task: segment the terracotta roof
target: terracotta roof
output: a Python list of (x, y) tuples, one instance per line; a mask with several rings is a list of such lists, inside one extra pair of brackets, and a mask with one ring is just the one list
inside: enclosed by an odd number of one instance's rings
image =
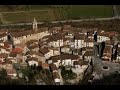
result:
[(0, 36), (0, 38), (4, 37), (8, 34), (4, 33), (1, 33)]
[(93, 51), (86, 51), (84, 54), (84, 56), (93, 56)]
[(53, 77), (54, 79), (59, 78), (60, 79), (59, 73), (57, 72), (53, 72), (52, 75), (53, 73)]
[(8, 56), (8, 54), (6, 53), (1, 53), (0, 56), (0, 58), (7, 58)]
[(38, 65), (41, 66), (42, 66), (42, 61), (38, 61)]
[(16, 57), (17, 55), (17, 53), (15, 52), (10, 52), (9, 56), (12, 57)]
[(73, 65), (80, 65), (79, 61), (74, 61)]
[(76, 36), (75, 34), (75, 39), (78, 40), (84, 40), (85, 36), (84, 34), (77, 34)]
[(69, 29), (67, 30), (71, 29), (71, 25), (64, 25), (63, 28), (63, 30), (66, 30)]
[(24, 49), (17, 47), (13, 49), (12, 52), (16, 53), (20, 53), (24, 51), (22, 50)]
[(87, 47), (87, 50), (93, 50), (93, 47)]
[(6, 69), (8, 75), (9, 74), (16, 74), (16, 73), (15, 69)]
[(94, 42), (94, 39), (92, 38), (88, 38), (83, 41), (85, 42)]
[(83, 46), (82, 51), (86, 51), (86, 47), (84, 47)]
[(110, 38), (111, 37), (118, 35), (118, 32), (112, 31), (110, 31), (109, 34)]
[(31, 58), (27, 58), (27, 61), (33, 61), (31, 60), (35, 61), (38, 61), (38, 58), (34, 57), (29, 57)]
[(43, 54), (45, 54), (49, 52), (48, 48), (44, 47), (43, 48), (39, 48), (39, 51)]
[(28, 49), (34, 49), (39, 47), (38, 44), (36, 44), (28, 46)]
[(44, 46), (45, 44), (44, 45), (43, 41), (39, 41), (38, 44), (40, 47)]
[(55, 64), (50, 64), (50, 67), (52, 71), (58, 70), (58, 69)]
[(23, 32), (13, 32), (11, 33), (13, 37), (17, 37), (26, 36), (34, 33), (35, 32), (31, 30), (27, 30)]
[(63, 60), (68, 59), (74, 60), (79, 59), (79, 56), (78, 55), (68, 54), (64, 54), (66, 55), (61, 55), (61, 59)]
[(104, 36), (109, 37), (110, 32), (104, 32), (100, 31), (102, 32), (98, 32), (99, 37), (100, 36)]
[(29, 55), (33, 55), (37, 53), (34, 51), (29, 51), (25, 53), (27, 54), (25, 55), (31, 54)]
[(12, 58), (7, 58), (5, 62), (5, 63), (10, 64), (12, 64), (12, 61), (10, 61), (14, 59)]
[(103, 53), (110, 53), (112, 51), (112, 47), (110, 46), (108, 46), (106, 45), (103, 51)]
[(0, 40), (0, 43), (4, 43), (4, 41), (2, 40)]
[(38, 40), (31, 40), (26, 43), (27, 47), (28, 46), (36, 42), (38, 42)]
[(88, 65), (88, 61), (79, 61), (79, 64), (82, 65)]
[(114, 42), (116, 41), (112, 40), (106, 40), (105, 44), (108, 45), (114, 45)]
[(82, 53), (79, 49), (75, 49), (75, 50), (72, 51), (79, 54), (77, 55), (82, 55)]
[(50, 57), (49, 61), (50, 60), (52, 60), (54, 62), (58, 62), (56, 61), (61, 59), (59, 55), (54, 56)]
[(45, 68), (49, 68), (49, 65), (46, 63), (42, 63), (42, 67)]

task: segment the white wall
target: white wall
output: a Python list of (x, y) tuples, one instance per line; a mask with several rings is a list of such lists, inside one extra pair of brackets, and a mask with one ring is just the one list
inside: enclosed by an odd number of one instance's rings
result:
[(49, 52), (44, 55), (46, 59), (49, 59), (52, 55), (53, 57), (53, 52)]
[(38, 66), (38, 62), (36, 61), (30, 60), (32, 61), (28, 61), (29, 66), (36, 64), (34, 65)]
[(107, 41), (105, 40), (110, 40), (110, 38), (105, 36), (99, 36), (98, 34), (97, 40), (98, 42)]
[(116, 62), (120, 62), (120, 56), (117, 55), (117, 59), (115, 60)]
[(81, 48), (84, 46), (84, 40), (75, 40), (75, 44), (74, 42), (75, 46), (76, 49)]

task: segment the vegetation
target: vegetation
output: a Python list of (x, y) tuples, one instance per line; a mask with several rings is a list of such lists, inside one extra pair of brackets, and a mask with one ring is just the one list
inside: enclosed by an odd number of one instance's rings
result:
[(75, 79), (77, 75), (75, 73), (74, 74), (70, 68), (70, 70), (66, 70), (65, 67), (62, 67), (61, 74), (62, 76), (65, 81), (69, 79)]
[[(0, 5), (1, 19), (2, 22), (5, 23), (13, 23), (28, 22), (32, 22), (34, 17), (36, 17), (37, 21), (48, 21), (59, 20), (74, 19), (89, 18), (106, 17), (112, 17), (113, 13), (112, 9), (112, 5), (106, 5), (108, 6), (104, 5)], [(17, 12), (19, 11), (24, 11), (22, 12)]]

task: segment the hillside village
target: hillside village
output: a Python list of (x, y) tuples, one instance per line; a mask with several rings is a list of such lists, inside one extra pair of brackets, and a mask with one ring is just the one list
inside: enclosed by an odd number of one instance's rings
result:
[(32, 85), (62, 85), (73, 84), (77, 84), (83, 79), (84, 75), (91, 64), (92, 59), (94, 55), (100, 58), (102, 62), (109, 63), (115, 63), (119, 64), (120, 62), (120, 42), (116, 39), (119, 34), (119, 33), (114, 31), (106, 32), (105, 30), (101, 30), (97, 28), (83, 28), (73, 27), (70, 25), (66, 25), (48, 28), (49, 27), (44, 27), (38, 28), (38, 25), (36, 19), (34, 18), (32, 29), (21, 32), (22, 31), (14, 32), (16, 31), (10, 32), (9, 29), (5, 30), (1, 30), (0, 35), (0, 71), (5, 70), (6, 74), (6, 77), (10, 79), (22, 80), (22, 78), (25, 83), (23, 84)]

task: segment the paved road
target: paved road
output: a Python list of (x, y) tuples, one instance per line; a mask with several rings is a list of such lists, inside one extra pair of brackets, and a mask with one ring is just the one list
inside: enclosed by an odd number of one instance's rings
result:
[[(52, 21), (49, 23), (59, 23), (62, 22), (60, 23), (71, 22), (75, 22), (88, 21), (96, 21), (94, 20), (98, 21), (105, 20), (109, 20), (120, 19), (120, 16), (116, 16), (114, 17), (105, 18), (101, 18), (89, 19), (85, 19), (75, 20), (71, 20), (57, 21)], [(15, 24), (1, 24), (0, 26), (15, 26), (28, 25), (32, 25), (32, 23), (17, 23)], [(45, 22), (38, 22), (38, 24), (43, 24)]]
[[(112, 5), (114, 6), (111, 8), (113, 8), (114, 16), (113, 17), (105, 18), (101, 18), (87, 19), (83, 19), (75, 20), (71, 20), (57, 21), (52, 21), (49, 23), (57, 23), (62, 22), (60, 23), (71, 22), (75, 22), (88, 21), (92, 21), (96, 20), (100, 21), (103, 20), (107, 20), (120, 19), (120, 17), (117, 10), (116, 5)], [(17, 23), (15, 24), (1, 24), (0, 26), (9, 26), (9, 25), (13, 26), (26, 25), (32, 25), (32, 23)], [(36, 11), (48, 11), (46, 10), (33, 10)], [(45, 22), (38, 22), (38, 24), (43, 24)], [(2, 12), (5, 13), (16, 13), (14, 12)], [(25, 11), (16, 11), (19, 12), (27, 12)]]

